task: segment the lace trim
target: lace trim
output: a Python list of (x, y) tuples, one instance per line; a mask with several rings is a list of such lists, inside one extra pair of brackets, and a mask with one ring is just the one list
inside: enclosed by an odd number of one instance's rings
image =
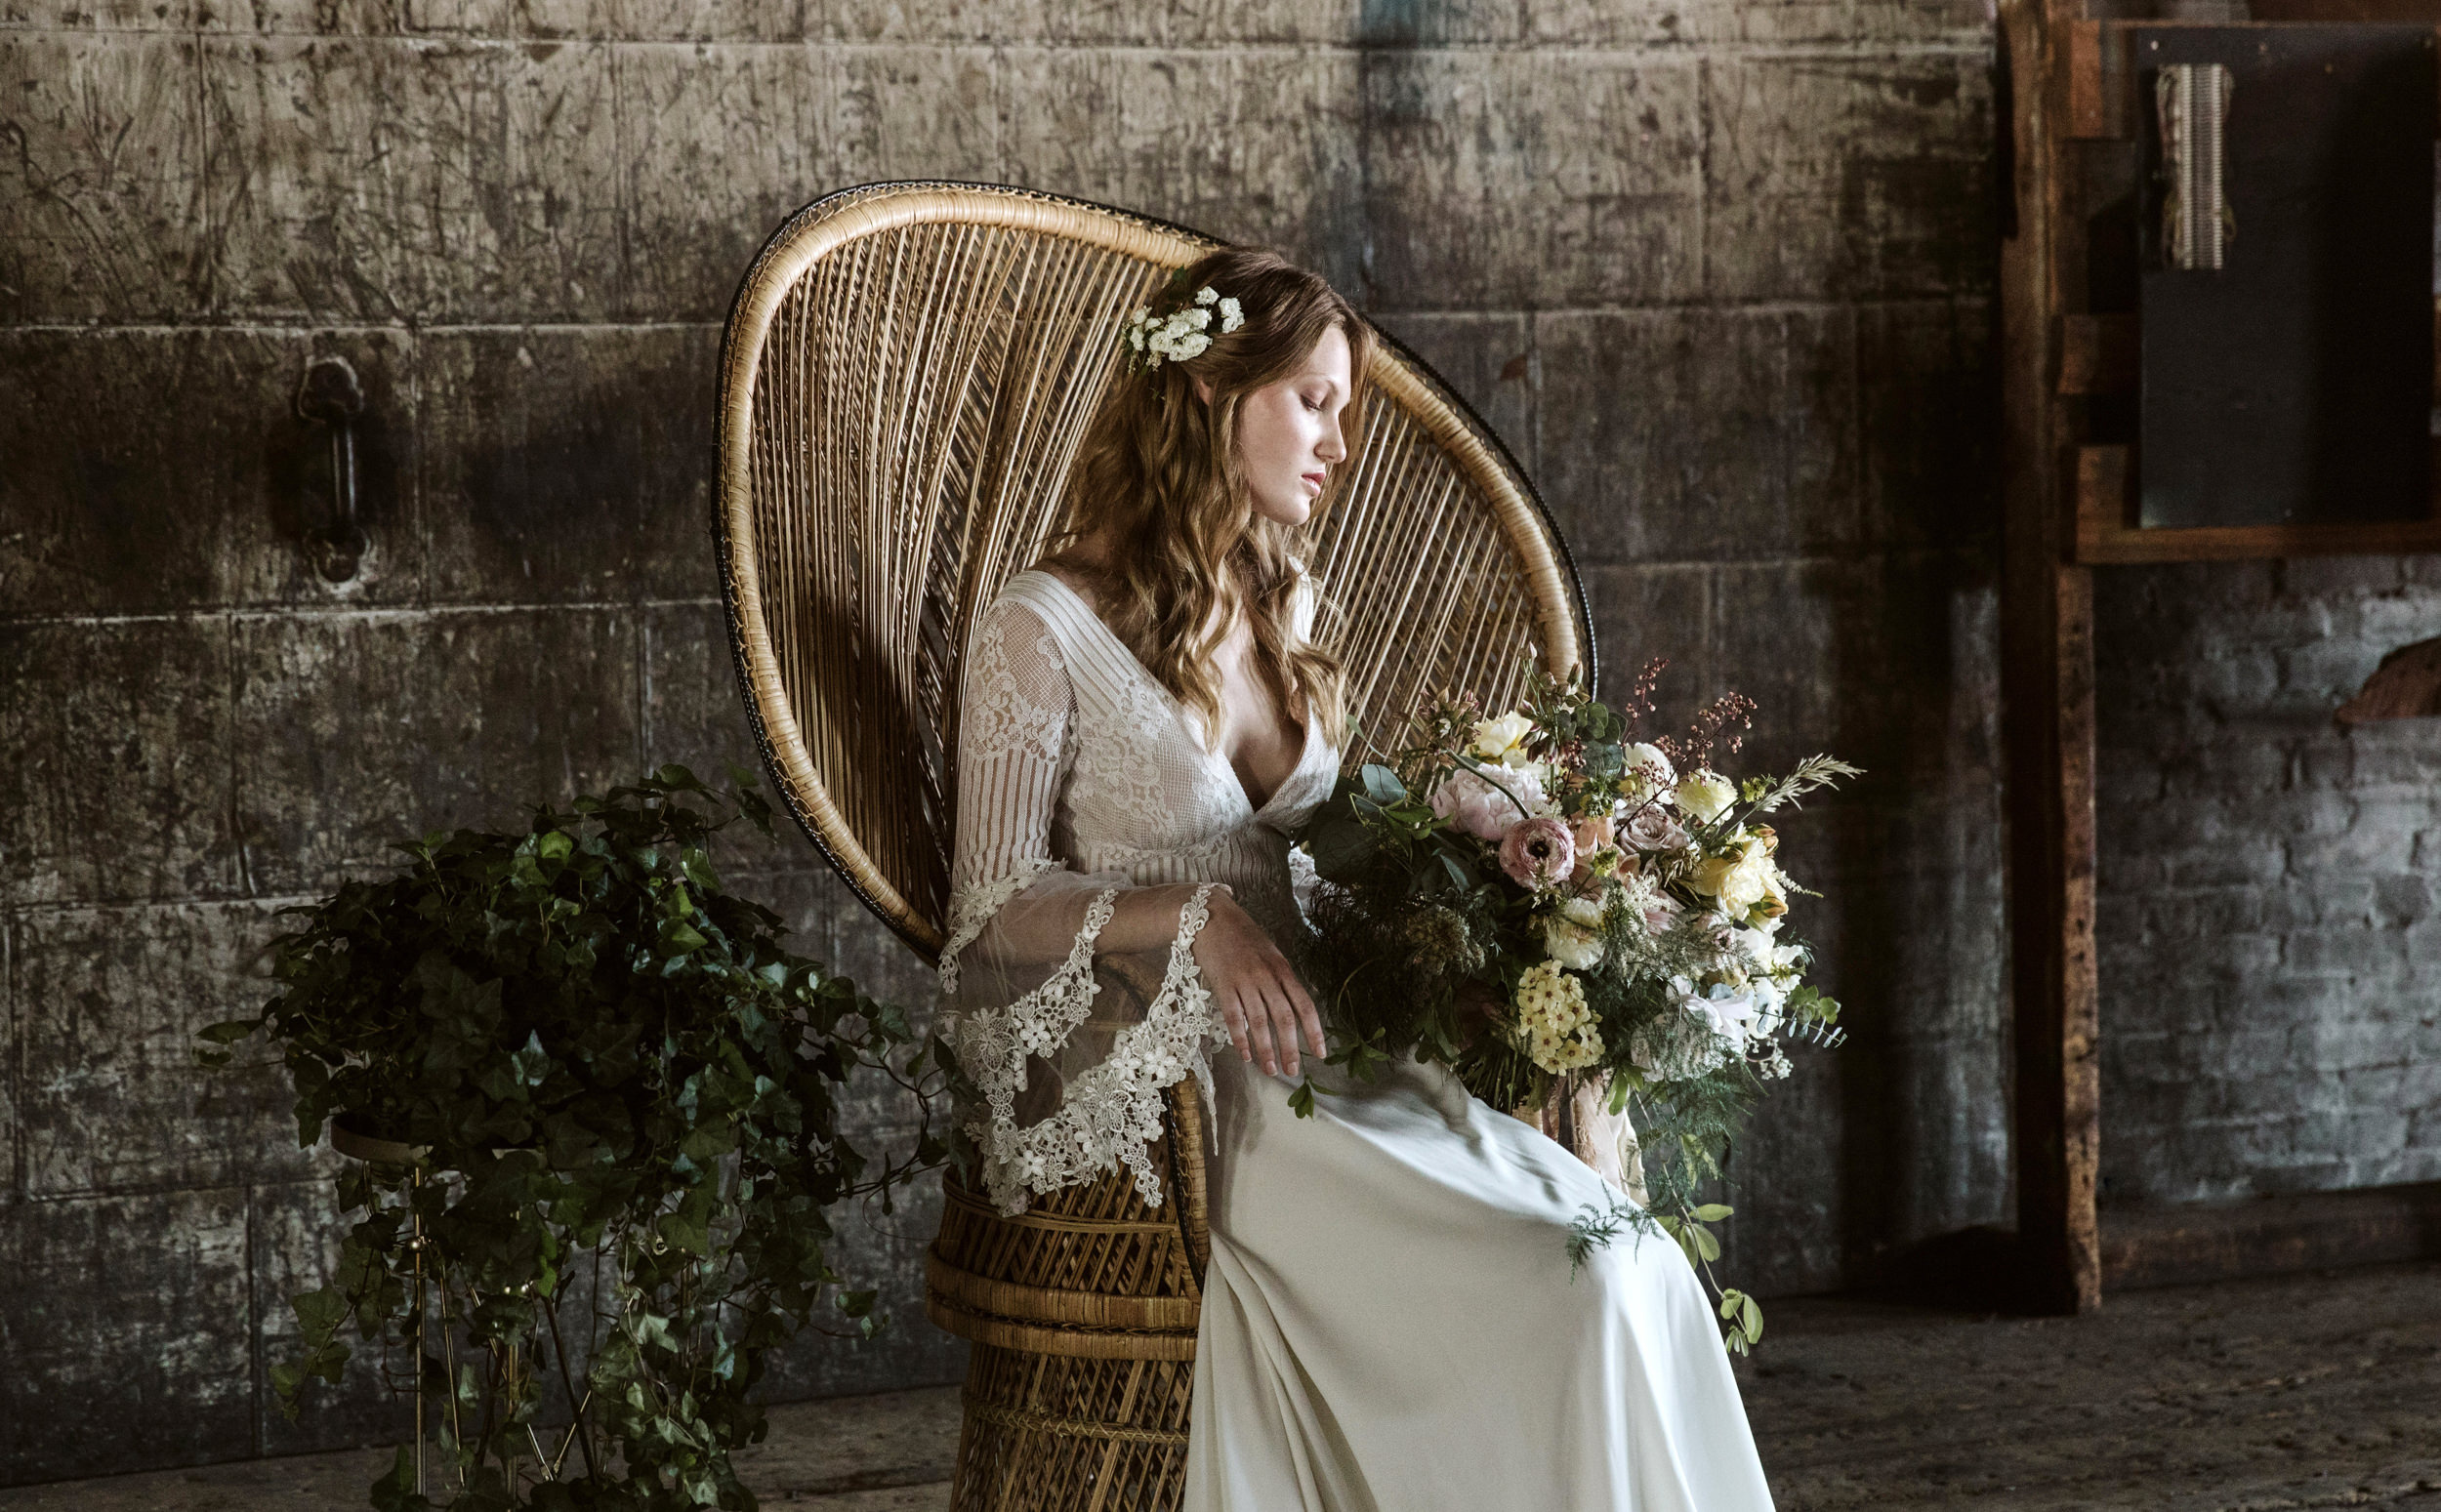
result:
[(961, 953), (979, 936), (999, 911), (1042, 876), (1061, 868), (1062, 863), (1053, 858), (1039, 856), (1022, 859), (1016, 870), (987, 884), (955, 890), (950, 901), (949, 915), (951, 933), (939, 959), (938, 977), (942, 995), (955, 995), (960, 982)]
[(1014, 1124), (1014, 1096), (1024, 1087), (1024, 1056), (1054, 1052), (1086, 1018), (1099, 987), (1090, 972), (1093, 941), (1109, 918), (1114, 888), (1099, 894), (1066, 964), (1052, 979), (1006, 1009), (974, 1014), (961, 1026), (966, 1042), (955, 1045), (962, 1063), (984, 1090), (988, 1108), (969, 1124), (985, 1156), (985, 1185), (999, 1210), (1013, 1216), (1025, 1210), (1030, 1193), (1049, 1193), (1125, 1165), (1145, 1202), (1157, 1206), (1164, 1201), (1161, 1181), (1144, 1148), (1163, 1133), (1163, 1090), (1194, 1073), (1210, 1094), (1206, 1045), (1228, 1037), (1191, 955), (1192, 945), (1209, 919), (1208, 898), (1215, 884), (1198, 886), (1182, 909), (1161, 986), (1140, 1022), (1120, 1032), (1107, 1058), (1070, 1081), (1057, 1112), (1022, 1130)]
[(994, 1166), (1015, 1133), (1014, 1099), (1026, 1087), (1026, 1057), (1055, 1051), (1089, 1014), (1101, 986), (1091, 970), (1095, 944), (1113, 914), (1117, 886), (1097, 892), (1063, 963), (1038, 987), (1004, 1006), (956, 1015), (945, 1031), (960, 1064), (984, 1098), (984, 1108), (969, 1125)]

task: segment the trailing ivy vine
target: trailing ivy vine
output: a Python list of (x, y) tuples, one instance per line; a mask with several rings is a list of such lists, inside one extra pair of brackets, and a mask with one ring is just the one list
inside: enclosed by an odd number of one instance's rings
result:
[(300, 1142), (317, 1143), (327, 1123), (415, 1148), (413, 1163), (350, 1163), (338, 1200), (352, 1219), (332, 1285), (295, 1297), (303, 1353), (272, 1371), (277, 1394), (293, 1418), (312, 1378), (338, 1383), (357, 1340), (377, 1348), (393, 1382), (416, 1333), (420, 1220), (427, 1415), (438, 1444), (430, 1500), (418, 1494), (409, 1451), (372, 1489), (376, 1508), (751, 1509), (730, 1455), (765, 1433), (763, 1411), (748, 1400), (769, 1350), (823, 1314), (847, 1331), (871, 1331), (875, 1292), (848, 1289), (827, 1259), (831, 1206), (890, 1192), (947, 1153), (927, 1127), (906, 1155), (878, 1164), (841, 1132), (841, 1098), (852, 1077), (883, 1076), (928, 1102), (942, 1079), (900, 1012), (781, 946), (778, 916), (723, 888), (707, 852), (714, 834), (741, 816), (767, 836), (771, 813), (742, 771), (724, 797), (677, 765), (536, 817), (523, 835), (462, 831), (406, 844), (401, 876), (345, 884), (275, 946), (277, 992), (260, 1015), (203, 1030), (210, 1064), (257, 1034), (278, 1048), (294, 1081)]

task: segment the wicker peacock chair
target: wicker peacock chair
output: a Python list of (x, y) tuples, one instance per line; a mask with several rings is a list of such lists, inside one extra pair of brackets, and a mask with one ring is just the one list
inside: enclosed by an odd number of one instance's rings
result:
[[(988, 184), (908, 183), (866, 185), (813, 201), (771, 236), (742, 281), (726, 329), (716, 536), (744, 701), (778, 792), (811, 839), (873, 911), (929, 960), (945, 940), (960, 673), (969, 627), (1008, 578), (1039, 555), (1083, 432), (1114, 372), (1120, 323), (1175, 269), (1219, 244), (1184, 228), (1084, 202)], [(973, 1342), (953, 1503), (959, 1512), (1169, 1508), (1178, 1502), (1207, 1235), (1200, 1112), (1190, 1086), (1173, 1095), (1164, 1161), (1175, 1200), (1153, 1208), (1118, 1174), (1040, 1200), (1019, 1219), (1002, 1219), (952, 1174), (928, 1274), (927, 1310), (936, 1325)], [(1316, 505), (1311, 559), (1327, 590), (1319, 630), (1341, 647), (1360, 740), (1347, 755), (1391, 742), (1421, 695), (1440, 686), (1478, 688), (1497, 706), (1516, 689), (1529, 646), (1555, 668), (1592, 667), (1593, 646), (1580, 588), (1562, 543), (1518, 469), (1486, 428), (1421, 361), (1386, 338), (1369, 366), (1374, 391), (1360, 460)]]

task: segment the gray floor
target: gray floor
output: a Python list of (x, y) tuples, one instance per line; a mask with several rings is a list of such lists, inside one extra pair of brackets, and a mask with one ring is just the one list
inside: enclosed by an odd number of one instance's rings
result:
[[(1783, 1512), (1963, 1507), (1995, 1512), (2142, 1508), (2170, 1512), (2251, 1512), (2340, 1506), (2441, 1512), (2441, 1265), (2424, 1264), (2128, 1294), (2091, 1319), (2036, 1321), (1975, 1318), (1841, 1299), (1784, 1300), (1769, 1308), (1770, 1333), (1745, 1375), (1749, 1408)], [(940, 1389), (777, 1408), (771, 1442), (750, 1452), (743, 1473), (768, 1502), (844, 1512), (942, 1512), (957, 1428), (956, 1391)], [(389, 1453), (360, 1451), (0, 1491), (0, 1510), (74, 1508), (87, 1512), (319, 1512), (365, 1506), (363, 1490)]]

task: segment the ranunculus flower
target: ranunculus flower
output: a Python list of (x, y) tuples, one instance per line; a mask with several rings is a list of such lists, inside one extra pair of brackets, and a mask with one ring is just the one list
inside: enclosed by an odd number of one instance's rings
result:
[(1677, 850), (1686, 846), (1689, 838), (1683, 827), (1670, 814), (1658, 805), (1647, 805), (1631, 818), (1627, 825), (1624, 838), (1627, 843), (1643, 852)]
[(1688, 775), (1676, 784), (1673, 793), (1679, 807), (1700, 822), (1709, 824), (1729, 808), (1736, 798), (1736, 788), (1725, 778), (1714, 772), (1704, 771)]
[(1532, 770), (1510, 768), (1497, 773), (1498, 788), (1481, 775), (1464, 768), (1452, 773), (1432, 794), (1431, 805), (1437, 817), (1487, 842), (1502, 840), (1510, 826), (1519, 819), (1539, 812), (1548, 802), (1540, 783)]
[(1567, 825), (1555, 817), (1539, 816), (1522, 819), (1509, 827), (1500, 846), (1500, 861), (1505, 874), (1521, 885), (1537, 891), (1545, 890), (1567, 877), (1574, 867), (1574, 843)]
[(1528, 758), (1522, 745), (1533, 728), (1530, 718), (1512, 710), (1497, 717), (1478, 721), (1472, 727), (1471, 753), (1484, 761), (1498, 761), (1510, 766), (1521, 766)]

